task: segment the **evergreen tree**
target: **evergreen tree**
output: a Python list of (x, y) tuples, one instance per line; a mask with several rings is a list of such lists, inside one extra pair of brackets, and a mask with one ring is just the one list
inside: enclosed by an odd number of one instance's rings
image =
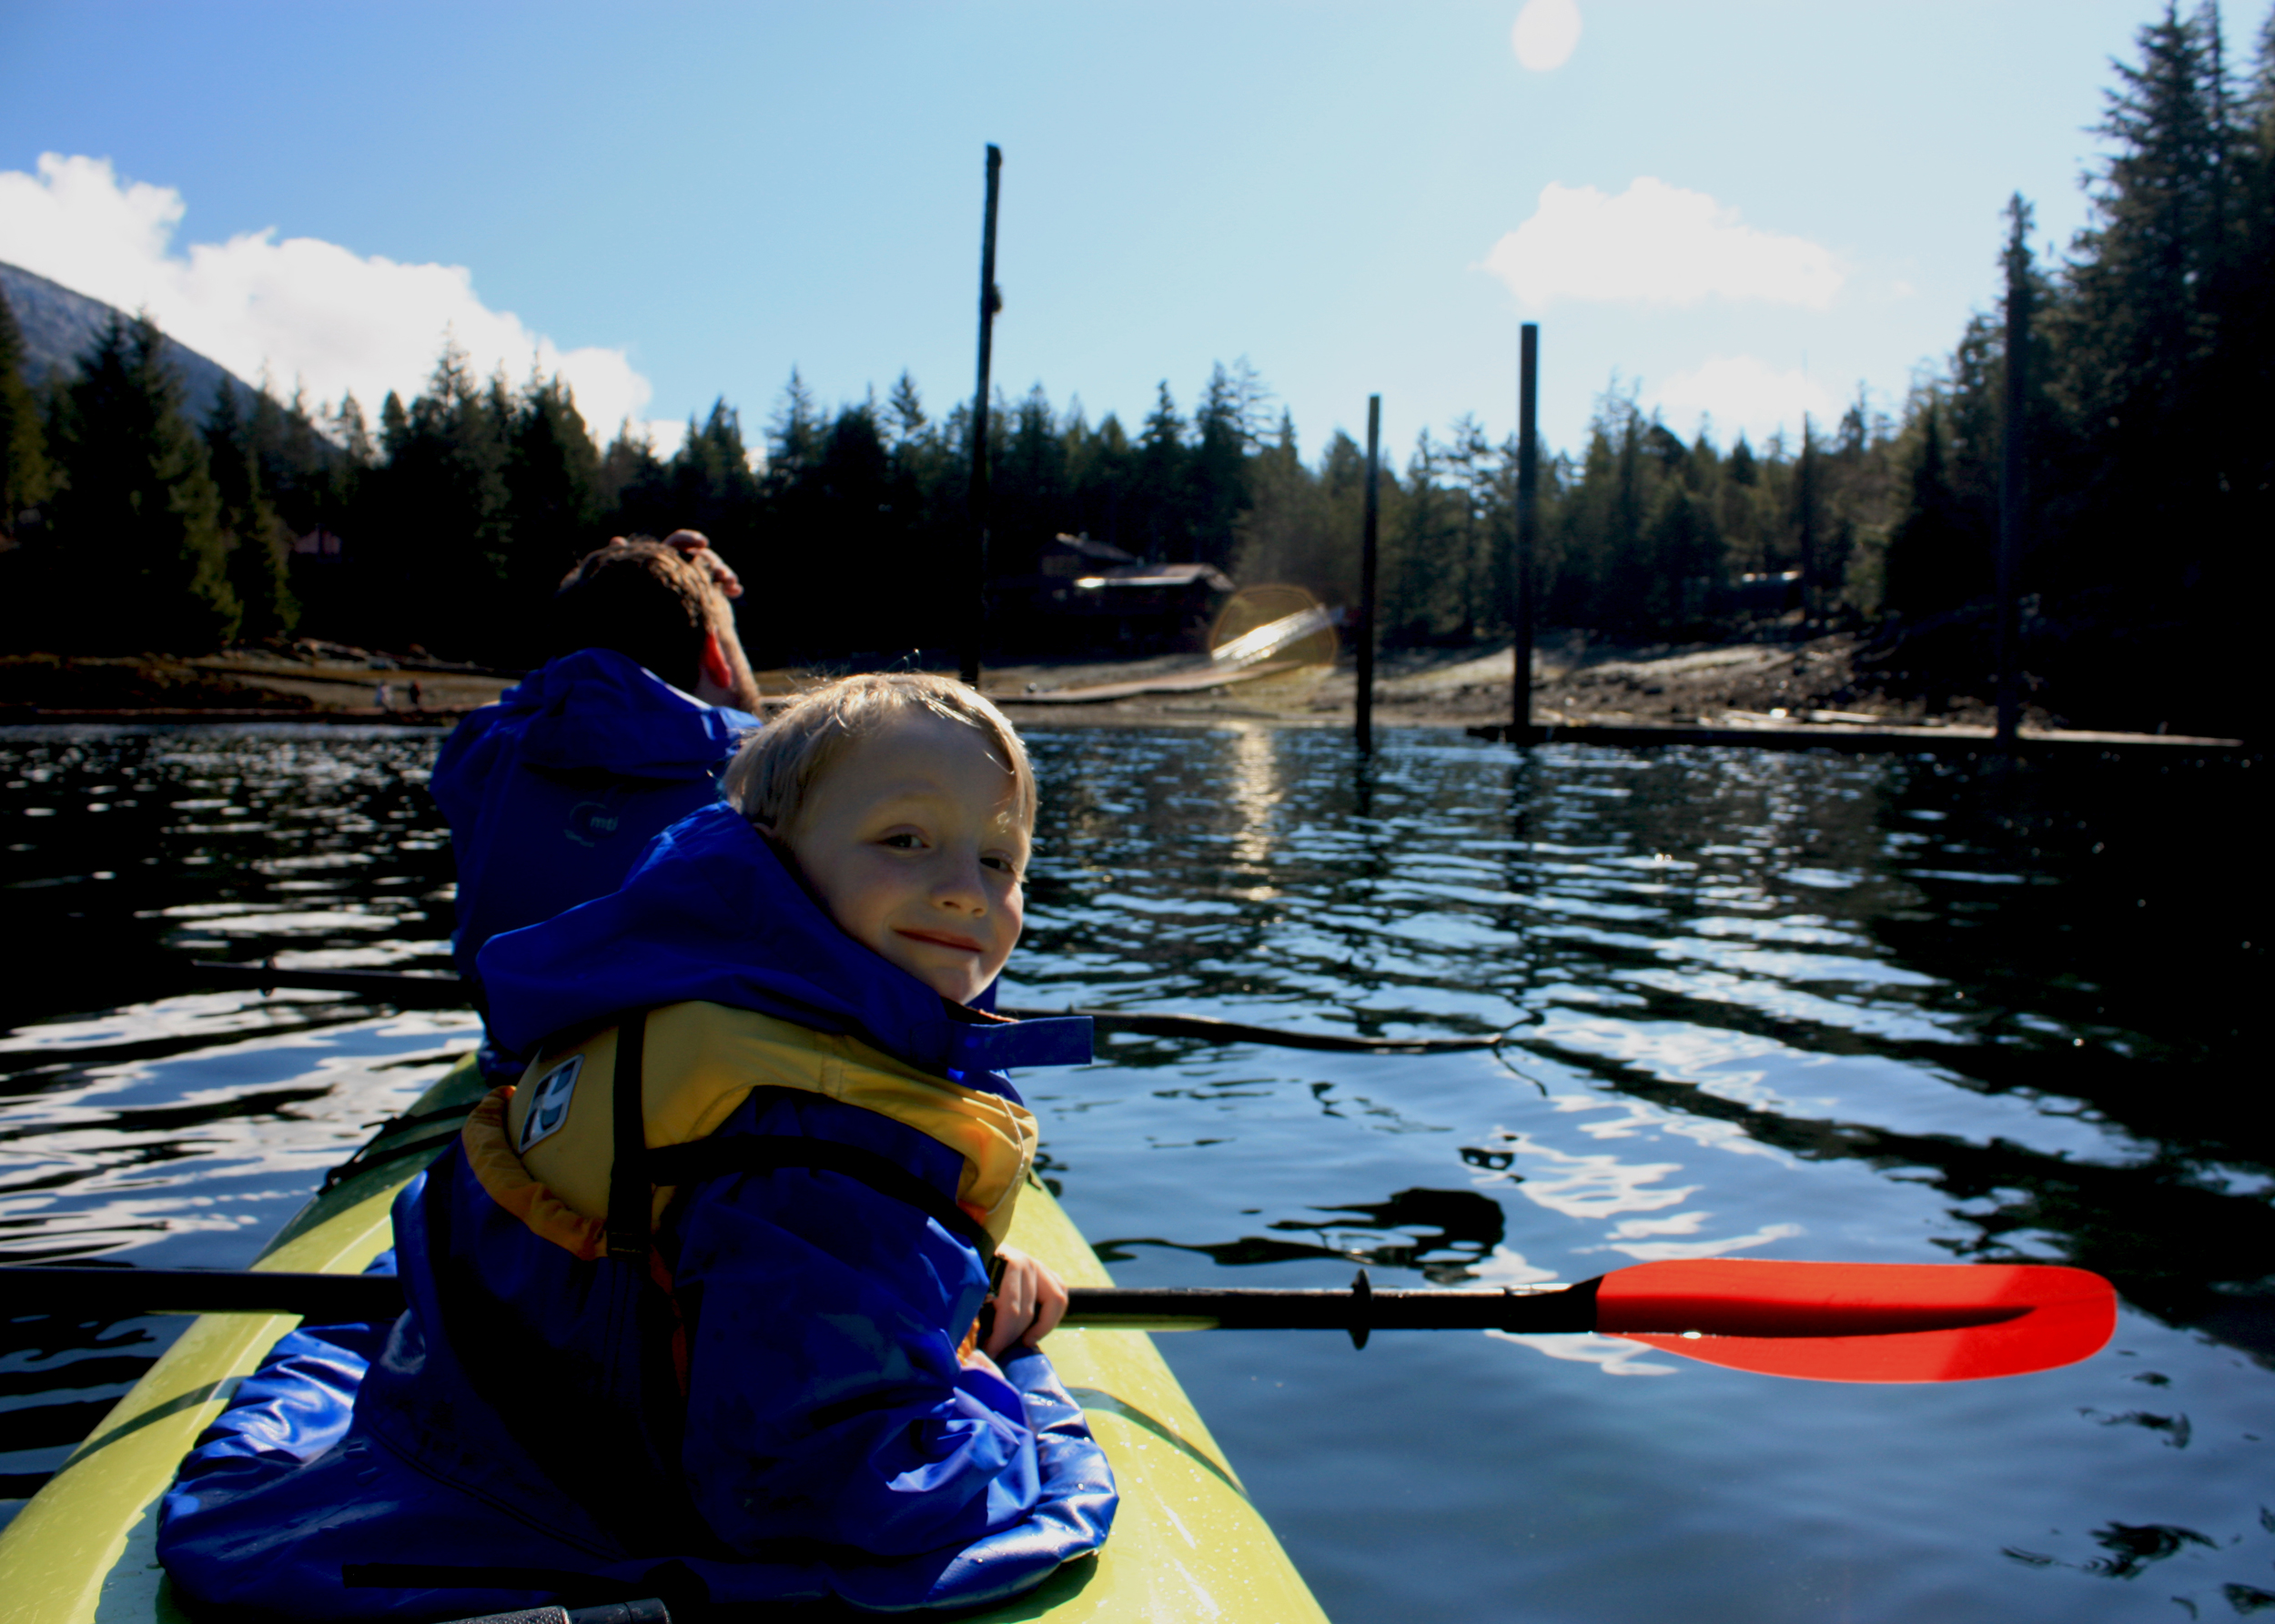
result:
[[(2219, 63), (2218, 15), (2209, 8), (2185, 19), (2169, 1), (2163, 15), (2138, 31), (2138, 64), (2118, 62), (2099, 132), (2113, 148), (2092, 189), (2093, 222), (2074, 242), (2063, 297), (2051, 313), (2060, 353), (2058, 389), (2084, 439), (2073, 467), (2065, 580), (2073, 590), (2137, 566), (2138, 536), (2184, 534), (2211, 541), (2230, 531), (2238, 477), (2255, 453), (2264, 459), (2264, 434), (2244, 432), (2220, 388), (2222, 330), (2244, 233), (2233, 227), (2250, 135), (2235, 126)], [(2186, 560), (2169, 550), (2149, 563), (2160, 575)]]
[(1321, 544), (1329, 524), (1323, 482), (1306, 469), (1299, 457), (1292, 419), (1283, 412), (1279, 435), (1257, 455), (1247, 472), (1250, 501), (1239, 519), (1232, 574), (1242, 585), (1305, 584), (1316, 593), (1336, 601), (1347, 600)]
[(23, 374), (25, 353), (22, 334), (4, 292), (0, 292), (0, 548), (13, 541), (23, 512), (37, 506), (50, 489), (46, 442), (37, 403)]
[(391, 391), (382, 409), (383, 461), (360, 481), (365, 494), (343, 563), (359, 640), (401, 649), (413, 641), (458, 657), (503, 658), (518, 645), (528, 606), (514, 600), (510, 590), (511, 500), (506, 477), (511, 401), (501, 379), (476, 383), (465, 350), (448, 339), (425, 389), (406, 407)]
[(1238, 516), (1247, 504), (1246, 463), (1251, 439), (1249, 417), (1256, 408), (1257, 382), (1251, 370), (1238, 378), (1218, 363), (1214, 368), (1194, 422), (1194, 440), (1186, 468), (1193, 518), (1189, 533), (1193, 560), (1228, 569), (1234, 553)]
[(1148, 562), (1176, 561), (1185, 557), (1188, 534), (1185, 427), (1165, 378), (1158, 383), (1156, 405), (1143, 422), (1137, 447), (1133, 495), (1138, 516), (1138, 546), (1130, 549)]
[[(691, 418), (688, 435), (667, 465), (666, 475), (674, 505), (668, 528), (686, 527), (700, 530), (723, 549), (747, 549), (756, 540), (760, 529), (761, 484), (741, 429), (739, 413), (721, 398), (700, 423)], [(806, 422), (795, 429), (771, 471), (794, 480), (812, 474), (821, 461), (825, 441), (819, 423)], [(794, 373), (793, 391), (801, 388)]]
[(864, 651), (874, 658), (886, 658), (927, 642), (942, 647), (952, 641), (951, 630), (939, 622), (940, 605), (948, 600), (954, 553), (925, 545), (919, 514), (913, 510), (909, 488), (896, 468), (875, 405), (865, 400), (841, 409), (830, 425), (810, 481), (815, 488), (814, 535), (827, 540), (808, 551), (816, 572), (807, 604), (816, 613), (804, 632), (824, 650)]
[(1689, 447), (1663, 425), (1654, 421), (1643, 439), (1650, 464), (1655, 470), (1643, 531), (1631, 555), (1646, 581), (1642, 611), (1657, 630), (1688, 632), (1707, 618), (1716, 600), (1723, 576), (1724, 546), (1707, 475), (1717, 468), (1710, 448)]
[(56, 449), (63, 487), (52, 502), (53, 590), (60, 630), (85, 648), (198, 651), (226, 644), (236, 633), (241, 611), (226, 573), (218, 499), (197, 436), (181, 412), (182, 386), (162, 357), (162, 334), (146, 316), (130, 323), (115, 315), (80, 364), (78, 377), (61, 398)]
[(1136, 523), (1138, 469), (1137, 453), (1117, 415), (1109, 412), (1093, 430), (1085, 426), (1077, 438), (1070, 432), (1067, 458), (1071, 497), (1068, 530), (1091, 536), (1139, 556), (1146, 550)]
[(1610, 454), (1592, 560), (1597, 593), (1593, 623), (1632, 633), (1649, 629), (1649, 576), (1629, 565), (1648, 513), (1651, 468), (1644, 459), (1645, 420), (1638, 410), (1632, 388), (1626, 395), (1618, 394), (1616, 381), (1603, 408)]
[(1380, 545), (1378, 620), (1385, 646), (1425, 646), (1450, 638), (1461, 610), (1459, 500), (1446, 488), (1444, 453), (1426, 427), (1419, 433), (1405, 471), (1405, 498), (1395, 515), (1384, 511), (1379, 527)]
[(256, 459), (261, 486), (267, 499), (295, 535), (320, 526), (338, 499), (339, 449), (319, 432), (303, 389), (296, 388), (289, 403), (279, 401), (266, 379), (253, 399), (247, 440)]
[(1810, 615), (1821, 614), (1825, 607), (1825, 586), (1821, 556), (1822, 495), (1815, 438), (1809, 416), (1803, 414), (1801, 448), (1795, 469), (1793, 520), (1795, 553), (1801, 573), (1805, 609)]
[[(289, 534), (264, 491), (260, 461), (254, 450), (254, 427), (241, 411), (234, 385), (226, 385), (217, 392), (203, 434), (207, 457), (218, 500), (218, 518), (227, 560), (227, 575), (243, 611), (238, 635), (248, 641), (263, 641), (288, 636), (297, 623), (301, 610), (288, 580)], [(275, 404), (265, 393), (258, 398)]]
[(1722, 467), (1718, 517), (1724, 541), (1726, 567), (1731, 575), (1763, 572), (1768, 568), (1768, 552), (1762, 533), (1758, 506), (1761, 479), (1757, 459), (1742, 430)]
[(399, 394), (390, 390), (382, 403), (380, 445), (384, 460), (391, 461), (408, 441), (410, 432), (408, 414)]
[(608, 516), (606, 523), (597, 528), (615, 534), (669, 533), (668, 513), (648, 511), (651, 503), (659, 506), (664, 501), (662, 464), (646, 430), (636, 429), (628, 418), (601, 457), (595, 472), (594, 497), (597, 511)]
[(806, 462), (819, 452), (822, 430), (821, 417), (810, 389), (804, 385), (798, 370), (794, 367), (769, 425), (769, 468), (781, 477), (794, 480)]
[(510, 407), (505, 479), (509, 498), (511, 557), (508, 589), (511, 601), (532, 608), (545, 600), (587, 551), (607, 539), (597, 531), (600, 454), (566, 385), (557, 376), (544, 379), (534, 372)]
[(358, 469), (369, 467), (376, 457), (377, 449), (367, 423), (363, 410), (351, 389), (343, 395), (339, 407), (330, 417), (331, 431), (348, 464)]
[(1917, 413), (1916, 446), (1910, 473), (1907, 510), (1893, 536), (1887, 558), (1885, 595), (1887, 607), (1914, 619), (1969, 601), (1989, 584), (1980, 526), (1970, 521), (1950, 484), (1946, 460), (1940, 403), (1930, 394)]
[(910, 374), (904, 368), (894, 387), (888, 403), (890, 431), (895, 447), (906, 443), (923, 433), (928, 421), (916, 387)]
[(1066, 528), (1072, 493), (1067, 476), (1067, 449), (1046, 393), (1038, 382), (1010, 411), (996, 414), (1006, 425), (1005, 443), (991, 456), (990, 573), (996, 578), (1030, 574), (1036, 568), (1041, 547)]

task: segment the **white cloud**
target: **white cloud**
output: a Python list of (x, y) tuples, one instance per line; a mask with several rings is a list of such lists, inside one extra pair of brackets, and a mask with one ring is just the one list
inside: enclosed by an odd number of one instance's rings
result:
[(371, 419), (389, 388), (410, 398), (428, 377), (449, 332), (483, 377), (500, 365), (515, 384), (527, 378), (531, 365), (565, 379), (591, 429), (605, 441), (626, 418), (646, 422), (661, 453), (677, 447), (684, 425), (643, 418), (653, 389), (621, 348), (584, 347), (565, 351), (510, 312), (490, 309), (476, 294), (469, 268), (438, 264), (403, 264), (308, 237), (278, 240), (274, 227), (174, 251), (173, 241), (187, 207), (177, 189), (118, 179), (108, 159), (47, 154), (39, 157), (36, 175), (0, 170), (0, 257), (129, 312), (146, 308), (165, 331), (250, 381), (268, 372), (283, 392), (303, 384), (312, 398), (332, 405), (352, 389)]
[(1526, 68), (1539, 73), (1561, 68), (1571, 57), (1582, 33), (1582, 20), (1574, 0), (1528, 0), (1512, 28), (1512, 45), (1518, 61)]
[(1777, 370), (1754, 356), (1712, 356), (1702, 366), (1672, 378), (1647, 397), (1646, 404), (1655, 408), (1671, 427), (1684, 434), (1703, 416), (1711, 418), (1718, 437), (1727, 444), (1742, 429), (1757, 442), (1781, 428), (1797, 435), (1805, 413), (1821, 429), (1830, 424), (1842, 409), (1825, 388), (1798, 369)]
[(1845, 270), (1831, 251), (1805, 238), (1771, 233), (1741, 224), (1735, 212), (1705, 194), (1678, 188), (1651, 177), (1639, 177), (1615, 197), (1590, 187), (1569, 187), (1552, 182), (1542, 189), (1535, 214), (1496, 243), (1485, 263), (1528, 306), (1544, 307), (1560, 298), (1683, 307), (1711, 298), (1756, 300), (1825, 309), (1845, 281)]

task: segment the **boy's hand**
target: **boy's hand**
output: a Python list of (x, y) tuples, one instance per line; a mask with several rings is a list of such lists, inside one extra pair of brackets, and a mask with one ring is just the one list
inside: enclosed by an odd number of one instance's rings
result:
[(1069, 1303), (1066, 1286), (1054, 1271), (1018, 1249), (1006, 1246), (997, 1250), (1004, 1267), (1000, 1284), (993, 1299), (993, 1321), (981, 1350), (992, 1358), (1000, 1357), (1016, 1343), (1034, 1347), (1058, 1325)]

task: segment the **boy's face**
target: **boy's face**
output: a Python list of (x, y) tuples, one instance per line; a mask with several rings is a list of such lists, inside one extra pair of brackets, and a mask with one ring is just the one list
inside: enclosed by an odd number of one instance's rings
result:
[(1017, 818), (1014, 777), (992, 756), (984, 732), (920, 710), (904, 713), (842, 754), (812, 787), (799, 817), (782, 834), (806, 882), (842, 930), (955, 1002), (966, 1003), (996, 977), (1020, 933), (1023, 913), (1021, 880), (1028, 855), (1028, 833)]

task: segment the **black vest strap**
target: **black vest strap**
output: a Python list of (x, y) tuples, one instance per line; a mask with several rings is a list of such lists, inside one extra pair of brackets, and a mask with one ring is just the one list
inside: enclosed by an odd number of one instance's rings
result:
[(648, 1012), (643, 1009), (628, 1013), (618, 1024), (612, 1082), (612, 1155), (605, 1229), (607, 1256), (645, 1264), (650, 1244), (653, 1177), (650, 1170), (651, 1155), (645, 1145), (643, 1094), (644, 1028)]
[(834, 1141), (800, 1135), (734, 1135), (647, 1151), (647, 1175), (659, 1185), (688, 1185), (734, 1173), (766, 1173), (794, 1167), (832, 1172), (863, 1184), (876, 1193), (916, 1209), (980, 1253), (992, 1276), (996, 1248), (987, 1231), (938, 1188), (882, 1154)]

